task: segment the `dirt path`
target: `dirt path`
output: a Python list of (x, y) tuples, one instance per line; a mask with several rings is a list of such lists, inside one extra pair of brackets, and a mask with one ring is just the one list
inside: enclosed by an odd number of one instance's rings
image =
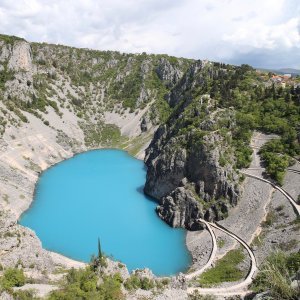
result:
[(269, 184), (274, 188), (281, 192), (289, 201), (294, 208), (297, 213), (298, 217), (300, 214), (300, 205), (298, 205), (294, 199), (289, 195), (289, 193), (284, 190), (280, 187), (276, 185), (270, 181), (268, 180), (255, 175), (250, 174), (246, 172), (241, 172), (245, 175), (251, 177)]
[[(245, 248), (249, 255), (251, 260), (251, 266), (246, 278), (241, 282), (232, 286), (220, 288), (203, 288), (191, 287), (187, 289), (188, 293), (190, 294), (197, 290), (201, 294), (210, 294), (228, 296), (235, 295), (239, 294), (240, 295), (245, 293), (248, 286), (252, 281), (252, 279), (257, 269), (256, 259), (253, 252), (246, 242), (239, 237), (222, 226), (218, 224), (204, 221), (206, 224), (216, 228), (217, 229), (222, 231), (233, 238), (238, 242)], [(204, 271), (200, 270), (198, 272), (202, 271), (200, 274)]]
[(209, 232), (211, 236), (212, 240), (212, 245), (213, 245), (211, 253), (209, 259), (205, 265), (200, 269), (192, 273), (185, 275), (186, 279), (189, 280), (203, 273), (206, 269), (210, 267), (215, 259), (216, 254), (217, 250), (217, 246), (216, 237), (214, 232), (211, 227), (210, 223), (202, 219), (199, 219), (200, 221), (206, 225)]

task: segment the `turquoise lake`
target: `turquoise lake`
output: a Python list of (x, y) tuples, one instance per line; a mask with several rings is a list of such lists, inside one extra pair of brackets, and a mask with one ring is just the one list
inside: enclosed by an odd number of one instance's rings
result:
[(34, 230), (42, 242), (44, 248), (84, 262), (89, 262), (92, 254), (97, 254), (97, 241), (99, 236), (101, 243), (102, 251), (107, 255), (126, 264), (130, 271), (134, 269), (148, 267), (157, 275), (170, 275), (186, 271), (191, 262), (191, 258), (185, 244), (185, 230), (171, 228), (158, 217), (155, 211), (156, 203), (150, 198), (144, 195), (143, 191), (146, 175), (146, 171), (144, 163), (132, 157), (122, 150), (98, 150), (86, 152), (64, 161), (43, 172), (36, 186), (35, 195), (32, 205), (21, 217), (19, 223)]

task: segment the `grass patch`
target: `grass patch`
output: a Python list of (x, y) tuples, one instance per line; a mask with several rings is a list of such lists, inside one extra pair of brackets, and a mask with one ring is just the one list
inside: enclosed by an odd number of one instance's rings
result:
[(251, 246), (255, 246), (259, 247), (263, 245), (263, 237), (262, 233), (254, 237), (253, 242), (252, 240)]
[(133, 156), (137, 155), (144, 145), (150, 141), (152, 137), (152, 133), (151, 135), (147, 135), (141, 136), (136, 137), (130, 141), (129, 140), (129, 145), (125, 146), (124, 148), (129, 154)]
[(24, 39), (16, 36), (7, 35), (3, 34), (0, 34), (0, 40), (4, 41), (6, 43), (13, 45), (15, 41), (25, 41)]
[(223, 248), (225, 244), (225, 240), (221, 239), (219, 239), (218, 238), (217, 243), (218, 248)]
[(268, 213), (266, 217), (266, 219), (262, 225), (263, 227), (267, 227), (273, 225), (274, 222), (276, 217), (274, 212), (272, 211), (268, 212)]
[(202, 287), (207, 287), (224, 282), (233, 282), (242, 279), (245, 274), (238, 268), (238, 264), (242, 262), (245, 257), (241, 249), (236, 250), (232, 250), (227, 253), (224, 257), (217, 261), (215, 267), (208, 270), (201, 275), (198, 281)]
[(193, 294), (188, 295), (188, 300), (216, 300), (217, 298), (213, 295), (201, 295), (197, 290), (192, 293)]
[(281, 243), (279, 244), (279, 248), (283, 251), (289, 251), (297, 247), (297, 246), (299, 242), (295, 239), (293, 239), (285, 243)]
[(97, 147), (100, 145), (104, 147), (117, 147), (122, 144), (124, 143), (124, 142), (127, 138), (122, 136), (120, 131), (118, 127), (116, 126), (117, 125), (100, 123), (95, 125), (94, 124), (82, 126), (85, 136), (85, 142), (86, 146), (93, 147)]
[(270, 295), (272, 299), (299, 299), (299, 289), (291, 287), (291, 278), (299, 271), (300, 263), (300, 253), (295, 253), (288, 255), (281, 251), (271, 253), (260, 267), (259, 271), (251, 287), (255, 292), (262, 292), (268, 290), (270, 291)]

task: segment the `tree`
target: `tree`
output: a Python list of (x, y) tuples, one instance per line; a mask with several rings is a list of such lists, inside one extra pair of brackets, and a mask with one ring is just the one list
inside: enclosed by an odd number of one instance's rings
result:
[(101, 247), (100, 240), (98, 237), (98, 259), (100, 260), (102, 257), (102, 252)]

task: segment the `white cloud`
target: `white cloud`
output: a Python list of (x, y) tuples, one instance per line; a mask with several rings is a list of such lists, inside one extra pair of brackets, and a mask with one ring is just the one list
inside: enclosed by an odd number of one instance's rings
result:
[[(90, 48), (118, 50), (128, 52), (136, 52), (167, 53), (173, 55), (233, 62), (237, 63), (248, 62), (255, 64), (255, 54), (257, 57), (256, 61), (262, 64), (261, 57), (270, 52), (274, 55), (281, 53), (276, 59), (278, 67), (288, 66), (300, 67), (298, 57), (295, 50), (300, 50), (299, 24), (300, 8), (300, 0), (169, 0), (67, 0), (63, 1), (57, 0), (0, 0), (0, 32), (22, 36), (31, 41), (43, 41)], [(289, 62), (282, 58), (284, 54), (289, 57)]]
[(242, 47), (246, 49), (250, 52), (252, 48), (256, 48), (275, 49), (281, 47), (288, 49), (295, 47), (300, 47), (300, 37), (298, 27), (300, 21), (296, 18), (292, 18), (286, 22), (281, 24), (271, 26), (261, 23), (250, 22), (245, 26), (239, 28), (232, 34), (224, 35), (223, 40)]

